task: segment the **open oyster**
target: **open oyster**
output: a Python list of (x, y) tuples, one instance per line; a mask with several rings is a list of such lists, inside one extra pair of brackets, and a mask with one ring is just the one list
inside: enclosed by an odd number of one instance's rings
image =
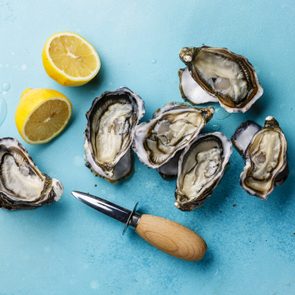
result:
[(245, 57), (236, 54), (224, 48), (216, 48), (205, 46), (202, 47), (184, 48), (180, 50), (180, 59), (186, 64), (187, 68), (179, 70), (180, 86), (180, 90), (184, 98), (194, 104), (200, 104), (210, 102), (219, 102), (224, 109), (229, 112), (245, 112), (263, 95), (263, 90), (259, 83), (256, 73), (252, 65)]
[(61, 197), (63, 190), (61, 183), (57, 180), (49, 177), (38, 169), (23, 146), (14, 138), (0, 138), (0, 207), (8, 209), (21, 209), (38, 207), (44, 204), (56, 201)]
[(264, 126), (262, 128), (254, 122), (248, 121), (242, 124), (236, 131), (232, 138), (233, 143), (246, 160), (246, 164), (240, 178), (242, 187), (249, 193), (257, 196), (265, 200), (273, 190), (276, 184), (282, 183), (288, 177), (287, 152), (287, 141), (278, 123), (274, 117), (270, 116), (266, 118)]
[(198, 135), (200, 131), (211, 118), (214, 112), (214, 108), (196, 108), (183, 104), (171, 103), (166, 105), (157, 111), (149, 122), (142, 123), (136, 127), (133, 147), (139, 158), (143, 163), (152, 168), (158, 168), (167, 163), (175, 156), (177, 152), (189, 144)]
[(112, 182), (117, 181), (128, 176), (132, 172), (133, 161), (130, 147), (132, 143), (134, 135), (135, 127), (138, 123), (140, 119), (144, 114), (144, 105), (142, 99), (128, 88), (124, 87), (111, 92), (106, 92), (94, 100), (91, 107), (86, 115), (87, 119), (87, 126), (85, 132), (85, 141), (84, 148), (85, 152), (86, 164), (96, 176), (98, 175)]
[(175, 206), (181, 210), (185, 211), (189, 211), (201, 205), (204, 201), (210, 195), (221, 179), (224, 173), (227, 164), (232, 153), (232, 144), (222, 133), (218, 132), (199, 135), (195, 141), (185, 148), (180, 157), (179, 162), (177, 182), (177, 186), (175, 194), (176, 199)]

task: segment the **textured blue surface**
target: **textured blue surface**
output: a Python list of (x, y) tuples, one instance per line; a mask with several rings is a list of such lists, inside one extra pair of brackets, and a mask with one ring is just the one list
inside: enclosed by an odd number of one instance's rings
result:
[[(0, 105), (7, 101), (7, 116), (0, 130), (0, 135), (19, 137), (14, 122), (14, 113), (21, 91), (28, 87), (45, 87), (57, 89), (67, 95), (74, 104), (73, 120), (65, 132), (50, 144), (39, 146), (25, 145), (39, 167), (50, 175), (59, 178), (65, 186), (65, 192), (61, 202), (32, 211), (0, 212), (0, 295), (89, 294), (255, 294), (275, 295), (295, 294), (295, 242), (294, 143), (294, 33), (295, 1), (233, 1), (221, 0), (151, 1), (75, 1), (6, 1), (0, 0)], [(170, 101), (181, 101), (178, 89), (177, 69), (183, 66), (178, 57), (179, 49), (184, 46), (202, 45), (223, 46), (248, 57), (256, 68), (265, 91), (263, 98), (246, 114), (236, 114), (222, 120), (213, 119), (210, 129), (219, 129), (230, 137), (239, 123), (250, 118), (262, 124), (266, 115), (275, 115), (289, 140), (290, 177), (284, 185), (276, 188), (268, 201), (262, 201), (246, 194), (239, 186), (239, 175), (244, 163), (236, 151), (233, 155), (230, 166), (218, 188), (202, 208), (193, 212), (182, 213), (174, 207), (175, 181), (163, 181), (156, 172), (145, 167), (136, 160), (134, 176), (116, 186), (93, 176), (83, 164), (83, 133), (86, 123), (85, 114), (95, 96), (105, 91), (127, 86), (142, 96), (146, 104), (147, 120), (155, 109)], [(131, 230), (122, 238), (122, 226), (72, 199), (69, 193), (74, 189), (89, 191), (131, 208), (138, 200), (143, 211), (167, 217), (182, 223), (197, 231), (206, 239), (209, 249), (204, 260), (199, 263), (188, 263), (158, 252), (136, 236)], [(77, 32), (93, 43), (101, 56), (103, 65), (99, 78), (86, 86), (78, 88), (66, 88), (57, 84), (46, 75), (41, 63), (41, 51), (47, 37), (53, 33), (67, 30)]]

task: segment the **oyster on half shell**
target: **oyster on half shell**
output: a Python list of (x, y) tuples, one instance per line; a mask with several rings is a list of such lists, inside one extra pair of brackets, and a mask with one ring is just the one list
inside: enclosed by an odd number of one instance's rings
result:
[(210, 102), (219, 102), (224, 109), (229, 112), (245, 112), (263, 95), (263, 90), (259, 83), (256, 73), (251, 63), (245, 57), (236, 54), (224, 48), (216, 48), (205, 46), (202, 47), (184, 48), (180, 50), (180, 59), (186, 64), (187, 68), (179, 70), (180, 86), (180, 90), (184, 98), (194, 104), (200, 104)]
[(222, 133), (218, 132), (199, 135), (190, 145), (185, 148), (180, 157), (178, 167), (177, 186), (175, 194), (175, 206), (181, 210), (186, 211), (190, 211), (202, 204), (205, 200), (210, 195), (221, 179), (223, 175), (232, 153), (232, 144)]
[(148, 122), (139, 124), (136, 128), (133, 146), (134, 151), (136, 152), (140, 160), (149, 167), (157, 169), (166, 164), (177, 154), (177, 152), (186, 147), (190, 142), (194, 140), (201, 130), (211, 118), (214, 112), (214, 108), (196, 108), (185, 104), (169, 103), (154, 113), (154, 117)]
[(265, 120), (264, 128), (251, 121), (244, 122), (236, 131), (232, 138), (233, 144), (246, 160), (246, 164), (243, 171), (240, 176), (241, 186), (249, 193), (257, 196), (265, 200), (273, 190), (276, 185), (284, 182), (288, 175), (287, 154), (287, 141), (278, 123), (274, 117), (269, 116)]
[(87, 119), (87, 126), (85, 132), (85, 141), (84, 145), (86, 164), (96, 176), (98, 175), (112, 182), (114, 182), (126, 177), (131, 173), (133, 165), (133, 160), (130, 147), (133, 140), (135, 128), (141, 118), (144, 114), (144, 105), (142, 99), (128, 88), (124, 87), (113, 91), (109, 91), (104, 93), (93, 101), (92, 105), (86, 115)]
[(36, 166), (23, 146), (14, 138), (0, 138), (0, 207), (8, 209), (21, 209), (39, 207), (47, 203), (58, 200), (61, 196), (63, 192), (63, 188), (60, 182), (42, 173)]

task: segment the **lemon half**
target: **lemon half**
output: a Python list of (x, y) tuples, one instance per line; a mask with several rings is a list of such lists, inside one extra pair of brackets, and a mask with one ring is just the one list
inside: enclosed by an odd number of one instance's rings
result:
[(43, 65), (48, 75), (60, 84), (66, 86), (80, 86), (85, 84), (94, 78), (100, 70), (101, 64), (99, 56), (93, 46), (83, 38), (75, 33), (64, 32), (55, 34), (48, 39), (43, 49), (42, 56)]
[(15, 118), (17, 128), (20, 134), (25, 141), (31, 144), (39, 144), (48, 142), (59, 134), (65, 127), (69, 121), (72, 111), (72, 105), (68, 98), (58, 91), (50, 89), (26, 89), (22, 94), (16, 111)]

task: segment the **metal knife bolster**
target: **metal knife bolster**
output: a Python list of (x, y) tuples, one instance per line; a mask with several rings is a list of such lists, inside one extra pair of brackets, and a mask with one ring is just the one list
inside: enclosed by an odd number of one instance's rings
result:
[(128, 227), (131, 226), (134, 228), (137, 226), (141, 217), (141, 215), (135, 211), (138, 205), (138, 202), (137, 202), (134, 207), (132, 211), (128, 210), (124, 208), (122, 208), (130, 212), (129, 216), (125, 224), (125, 226), (123, 230), (122, 235), (124, 235)]
[(138, 203), (136, 203), (132, 211), (127, 209), (108, 201), (92, 195), (76, 191), (71, 193), (78, 199), (84, 203), (100, 212), (117, 220), (125, 224), (126, 225), (123, 232), (124, 233), (129, 226), (136, 227), (141, 216), (136, 210)]

